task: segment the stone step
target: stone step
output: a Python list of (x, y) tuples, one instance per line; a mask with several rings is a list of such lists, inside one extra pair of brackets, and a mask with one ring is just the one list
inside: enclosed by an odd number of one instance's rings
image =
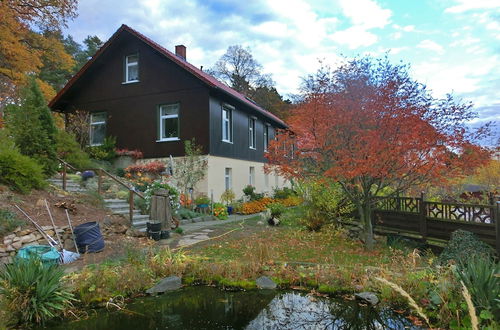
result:
[[(129, 210), (128, 208), (126, 209), (119, 209), (113, 210), (113, 214), (120, 215), (127, 215), (129, 214)], [(141, 215), (139, 210), (134, 209), (133, 211), (134, 215)]]
[(118, 209), (129, 208), (129, 204), (127, 203), (106, 203), (106, 207), (110, 209)]
[(127, 201), (123, 199), (104, 199), (104, 202), (107, 203), (127, 203)]

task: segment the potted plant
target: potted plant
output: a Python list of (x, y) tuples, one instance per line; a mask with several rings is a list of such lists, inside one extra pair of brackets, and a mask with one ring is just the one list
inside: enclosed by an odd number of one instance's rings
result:
[(204, 194), (200, 194), (194, 201), (197, 210), (204, 213), (205, 212), (209, 209), (209, 206), (211, 202), (210, 198), (208, 197)]
[(233, 212), (233, 208), (231, 205), (235, 198), (235, 194), (232, 189), (226, 189), (221, 196), (221, 202), (225, 204), (227, 207), (227, 211), (230, 216)]

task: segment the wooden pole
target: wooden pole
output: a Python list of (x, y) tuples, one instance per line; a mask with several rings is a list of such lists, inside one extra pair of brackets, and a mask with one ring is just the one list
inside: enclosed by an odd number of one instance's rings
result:
[(132, 190), (129, 190), (129, 214), (130, 222), (131, 226), (133, 222), (134, 206), (134, 194)]
[(496, 202), (493, 195), (491, 195), (490, 198), (491, 209), (492, 219), (494, 221), (495, 225), (495, 235), (496, 247), (497, 255), (500, 255), (500, 217), (499, 213), (500, 213), (499, 209), (500, 203)]
[(101, 168), (97, 169), (98, 183), (98, 194), (101, 195), (102, 187), (102, 182), (101, 169), (99, 169)]
[(427, 216), (426, 218), (427, 205), (425, 201), (425, 194), (422, 192), (420, 196), (420, 213), (419, 217), (420, 227), (420, 233), (422, 237), (424, 244), (427, 240)]
[(63, 168), (62, 185), (62, 189), (65, 190), (66, 190), (66, 179), (67, 169), (67, 165), (64, 161), (63, 163)]

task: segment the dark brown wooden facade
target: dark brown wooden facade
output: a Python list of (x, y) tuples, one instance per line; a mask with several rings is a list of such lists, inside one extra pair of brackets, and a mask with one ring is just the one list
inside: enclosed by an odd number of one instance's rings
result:
[[(206, 154), (261, 162), (265, 161), (263, 135), (264, 125), (270, 125), (272, 133), (274, 129), (287, 127), (282, 121), (249, 101), (213, 78), (130, 28), (122, 26), (100, 50), (49, 104), (52, 110), (67, 113), (77, 110), (84, 110), (91, 113), (107, 112), (106, 136), (116, 136), (118, 148), (139, 149), (144, 153), (145, 158), (159, 158), (183, 155), (183, 141), (194, 138), (202, 147)], [(179, 141), (158, 142), (158, 105), (179, 103)], [(233, 107), (233, 143), (222, 142), (221, 112), (223, 103)], [(124, 58), (132, 54), (139, 54), (139, 82), (124, 83)], [(251, 115), (257, 118), (256, 133), (257, 141), (256, 150), (248, 148), (248, 119)]]

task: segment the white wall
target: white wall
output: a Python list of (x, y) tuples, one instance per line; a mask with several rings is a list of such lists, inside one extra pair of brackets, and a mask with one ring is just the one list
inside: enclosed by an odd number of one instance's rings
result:
[[(282, 177), (278, 176), (274, 173), (269, 173), (267, 183), (264, 171), (264, 163), (241, 160), (230, 158), (207, 155), (208, 166), (207, 173), (204, 179), (199, 182), (195, 188), (195, 195), (203, 193), (210, 197), (212, 192), (215, 203), (220, 201), (220, 197), (225, 189), (225, 169), (230, 167), (232, 172), (231, 181), (231, 188), (235, 194), (237, 200), (243, 196), (243, 190), (250, 182), (250, 167), (255, 167), (255, 180), (254, 184), (256, 193), (267, 193), (271, 194), (275, 187), (281, 188), (285, 186), (290, 187), (290, 182)], [(145, 163), (155, 160), (163, 161), (169, 164), (169, 158), (163, 158), (159, 159), (145, 159), (140, 162)]]

